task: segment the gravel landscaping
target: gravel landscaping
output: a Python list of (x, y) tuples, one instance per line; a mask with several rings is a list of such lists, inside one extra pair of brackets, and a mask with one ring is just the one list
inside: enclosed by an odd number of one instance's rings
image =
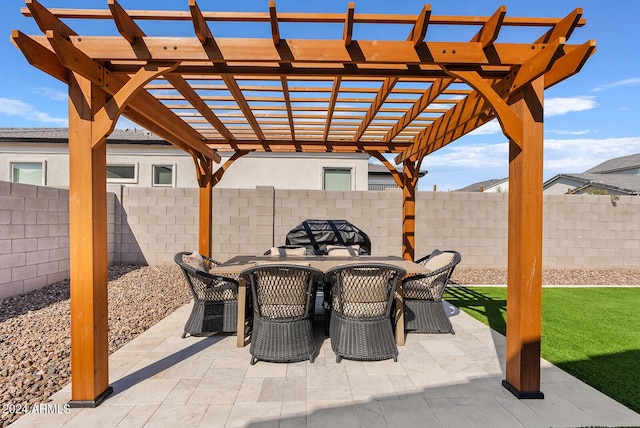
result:
[[(47, 398), (70, 382), (70, 358), (69, 281), (63, 281), (25, 295), (0, 300), (0, 405), (36, 404), (46, 402)], [(111, 353), (192, 299), (181, 272), (176, 266), (113, 266), (109, 270), (109, 349)], [(543, 273), (543, 284), (572, 285), (640, 285), (640, 271), (549, 270)], [(494, 269), (459, 269), (454, 272), (453, 282), (459, 284), (506, 284), (506, 270)], [(0, 426), (5, 427), (20, 416), (2, 412)]]

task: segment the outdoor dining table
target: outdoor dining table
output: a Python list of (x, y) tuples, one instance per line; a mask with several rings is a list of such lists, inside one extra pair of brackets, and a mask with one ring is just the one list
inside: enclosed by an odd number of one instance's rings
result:
[[(432, 272), (431, 270), (409, 260), (395, 256), (383, 256), (361, 255), (356, 257), (344, 256), (325, 256), (321, 255), (309, 256), (289, 256), (238, 255), (211, 269), (211, 273), (230, 276), (239, 277), (237, 320), (237, 347), (245, 347), (245, 322), (246, 316), (245, 312), (247, 295), (247, 283), (239, 274), (245, 269), (254, 266), (258, 263), (305, 263), (324, 272), (334, 267), (354, 263), (385, 263), (405, 269), (408, 275)], [(395, 320), (395, 329), (396, 343), (404, 346), (405, 339), (403, 302), (401, 281), (397, 282), (395, 294), (396, 307)]]

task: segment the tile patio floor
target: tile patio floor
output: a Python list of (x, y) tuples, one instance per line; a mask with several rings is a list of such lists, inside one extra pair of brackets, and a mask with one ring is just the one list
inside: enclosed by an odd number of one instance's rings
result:
[[(451, 318), (457, 335), (407, 335), (406, 346), (400, 348), (399, 361), (359, 362), (344, 360), (337, 365), (329, 342), (318, 327), (317, 341), (322, 346), (315, 363), (278, 364), (259, 362), (254, 366), (250, 365), (249, 347), (235, 348), (236, 336), (180, 339), (183, 324), (192, 308), (187, 304), (110, 356), (110, 379), (114, 392), (102, 405), (94, 409), (71, 409), (69, 413), (27, 414), (11, 426), (48, 427), (142, 427), (363, 427), (503, 427), (640, 426), (640, 414), (632, 411), (545, 361), (541, 362), (543, 400), (518, 400), (501, 386), (504, 370), (505, 338), (464, 313), (455, 310)], [(64, 404), (71, 398), (69, 385), (52, 397), (54, 403)]]

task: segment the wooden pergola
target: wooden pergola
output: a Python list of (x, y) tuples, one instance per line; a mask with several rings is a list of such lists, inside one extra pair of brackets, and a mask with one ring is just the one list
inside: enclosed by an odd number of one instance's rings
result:
[[(423, 158), (496, 117), (509, 143), (507, 354), (505, 386), (520, 398), (541, 398), (540, 377), (543, 142), (543, 90), (578, 72), (595, 50), (595, 41), (572, 46), (566, 42), (576, 27), (585, 25), (580, 8), (561, 18), (525, 18), (508, 16), (504, 5), (489, 16), (437, 16), (428, 4), (416, 15), (356, 14), (353, 2), (341, 13), (288, 13), (279, 11), (271, 0), (262, 13), (203, 11), (194, 0), (182, 11), (125, 10), (116, 0), (108, 0), (106, 9), (49, 9), (35, 0), (27, 0), (23, 14), (34, 19), (44, 35), (26, 35), (15, 29), (10, 36), (30, 64), (69, 85), (69, 108), (72, 406), (96, 407), (111, 391), (108, 380), (107, 245), (106, 204), (106, 139), (122, 115), (192, 155), (200, 188), (199, 249), (205, 256), (211, 253), (212, 189), (232, 162), (252, 151), (368, 153), (388, 167), (403, 192), (403, 257), (414, 258), (415, 194), (419, 168)], [(112, 20), (118, 31), (111, 36), (78, 35), (66, 22), (75, 20)], [(285, 29), (291, 22), (307, 28), (310, 35), (318, 25), (338, 29), (333, 39), (288, 39)], [(142, 28), (151, 20), (164, 25), (187, 22), (192, 34), (148, 36)], [(255, 27), (261, 38), (225, 38), (214, 35), (221, 22)], [(353, 31), (360, 25), (401, 35), (398, 40), (356, 40)], [(525, 42), (498, 41), (503, 28), (540, 30), (532, 40)], [(471, 30), (468, 41), (432, 40), (429, 36), (445, 26), (459, 35)], [(403, 167), (399, 172), (383, 154), (395, 154), (395, 163)], [(234, 153), (222, 166), (219, 152)]]

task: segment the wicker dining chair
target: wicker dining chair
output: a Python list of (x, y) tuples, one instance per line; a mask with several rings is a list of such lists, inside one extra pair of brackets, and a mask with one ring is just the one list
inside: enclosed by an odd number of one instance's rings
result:
[(312, 319), (314, 312), (316, 287), (323, 277), (321, 271), (310, 266), (289, 264), (274, 264), (266, 263), (243, 270), (241, 274), (250, 287), (253, 300), (253, 329), (250, 348), (252, 366), (259, 360), (275, 362), (291, 362), (308, 360), (313, 363), (315, 359), (315, 348), (312, 325)]
[[(194, 306), (184, 328), (183, 339), (188, 334), (193, 336), (221, 332), (237, 332), (237, 301), (238, 283), (237, 279), (211, 274), (202, 270), (203, 266), (198, 266), (198, 262), (194, 263), (188, 252), (180, 252), (175, 255), (174, 260), (181, 268), (194, 298)], [(204, 256), (200, 256), (211, 268), (220, 264), (216, 261)]]
[(433, 253), (415, 262), (433, 270), (429, 273), (410, 276), (403, 280), (403, 292), (404, 308), (405, 330), (423, 333), (448, 333), (455, 334), (453, 327), (445, 311), (442, 300), (442, 296), (456, 266), (461, 260), (461, 256), (458, 252), (450, 250), (444, 251), (435, 250)]
[(336, 363), (344, 358), (358, 360), (380, 360), (392, 358), (397, 361), (398, 350), (394, 336), (391, 315), (392, 302), (396, 283), (407, 273), (404, 269), (391, 265), (376, 263), (359, 263), (339, 266), (329, 269), (325, 275), (325, 282), (331, 285), (332, 308), (330, 322), (330, 338), (332, 348), (336, 355)]

